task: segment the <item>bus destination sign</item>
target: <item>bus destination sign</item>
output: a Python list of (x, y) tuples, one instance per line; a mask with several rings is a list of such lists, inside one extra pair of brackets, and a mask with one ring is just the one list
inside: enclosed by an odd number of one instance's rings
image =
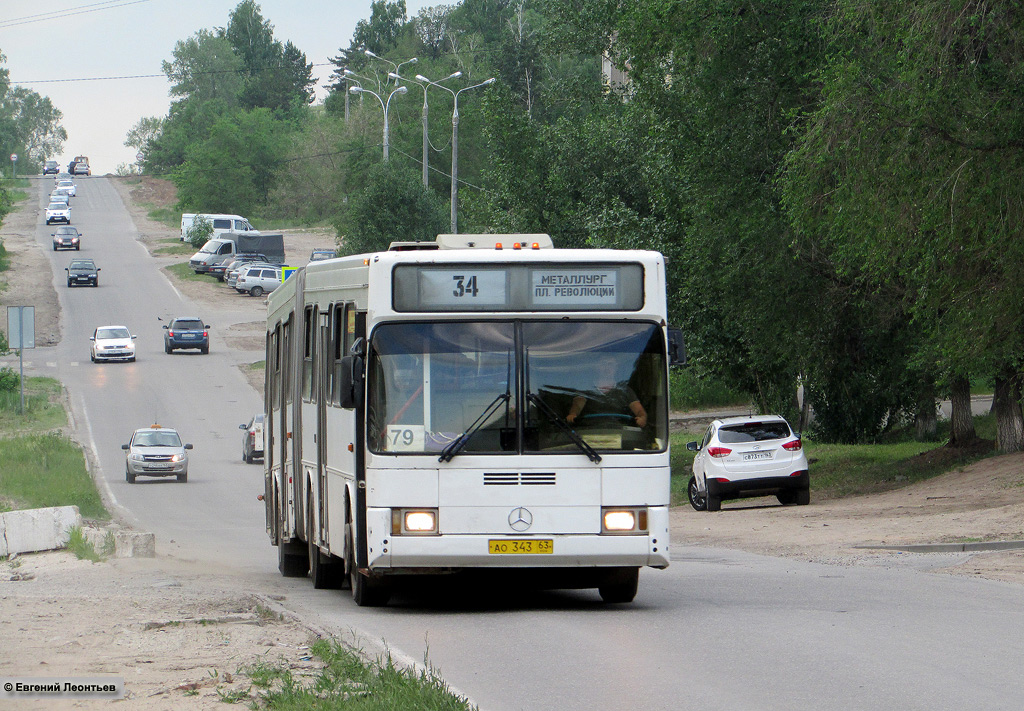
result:
[(568, 308), (584, 305), (605, 305), (615, 309), (617, 305), (617, 269), (565, 269), (532, 269), (531, 273), (532, 279), (532, 298), (534, 304), (555, 305)]
[(496, 266), (492, 264), (438, 265), (395, 265), (393, 295), (395, 310), (404, 312), (473, 311), (617, 311), (640, 310), (643, 306), (643, 268), (638, 264), (603, 264), (589, 265), (508, 265)]

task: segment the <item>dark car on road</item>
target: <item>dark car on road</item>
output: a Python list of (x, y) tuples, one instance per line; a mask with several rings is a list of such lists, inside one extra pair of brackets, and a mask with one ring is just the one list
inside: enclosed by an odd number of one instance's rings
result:
[(94, 287), (98, 287), (98, 272), (100, 270), (91, 259), (75, 259), (65, 270), (67, 273), (67, 286), (70, 287), (78, 285), (90, 285)]
[(52, 160), (48, 160), (50, 161), (45, 161), (43, 168), (43, 175), (52, 174), (56, 175), (61, 171), (57, 162)]
[(197, 317), (179, 317), (171, 320), (169, 324), (163, 326), (164, 330), (164, 342), (165, 352), (169, 354), (178, 349), (197, 349), (203, 354), (207, 354), (209, 350), (209, 326)]
[(56, 228), (55, 233), (52, 233), (53, 241), (53, 250), (67, 249), (80, 250), (82, 236), (75, 227), (69, 225)]

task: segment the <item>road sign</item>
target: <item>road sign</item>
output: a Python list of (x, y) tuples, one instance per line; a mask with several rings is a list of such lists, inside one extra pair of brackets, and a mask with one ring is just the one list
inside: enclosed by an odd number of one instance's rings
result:
[(136, 160), (141, 163), (144, 159), (145, 158), (144, 153), (140, 152), (136, 154)]
[(18, 155), (16, 154), (11, 154), (10, 159), (13, 163), (13, 161), (17, 161), (18, 157)]
[(34, 338), (34, 306), (7, 306), (8, 322), (8, 347), (12, 349), (35, 349)]

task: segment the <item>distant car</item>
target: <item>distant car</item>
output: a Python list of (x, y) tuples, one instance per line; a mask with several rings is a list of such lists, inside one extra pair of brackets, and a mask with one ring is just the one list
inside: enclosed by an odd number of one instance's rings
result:
[(91, 175), (91, 170), (89, 164), (81, 162), (77, 162), (74, 166), (73, 170), (71, 171), (73, 175), (84, 175), (88, 176)]
[(228, 274), (233, 270), (241, 267), (242, 265), (252, 263), (266, 263), (267, 259), (266, 255), (260, 254), (239, 254), (232, 260), (227, 261), (217, 265), (213, 265), (209, 267), (207, 274), (216, 278), (220, 281), (224, 281)]
[(688, 442), (686, 448), (697, 453), (692, 466), (693, 474), (688, 483), (688, 497), (692, 507), (699, 511), (719, 511), (722, 500), (774, 495), (781, 504), (807, 505), (810, 499), (808, 463), (799, 434), (795, 434), (785, 419), (776, 415), (732, 417), (717, 419), (710, 424), (701, 442)]
[(129, 443), (121, 446), (126, 452), (126, 481), (133, 484), (138, 475), (164, 477), (175, 476), (178, 482), (186, 482), (188, 475), (188, 450), (194, 449), (191, 443), (183, 444), (179, 434), (175, 429), (155, 424), (149, 427), (135, 430)]
[(57, 181), (55, 190), (60, 191), (64, 190), (72, 197), (76, 196), (77, 192), (76, 184), (70, 179)]
[(314, 249), (311, 254), (309, 260), (311, 262), (335, 258), (337, 256), (335, 250), (331, 249)]
[(69, 225), (56, 228), (55, 233), (52, 233), (53, 241), (53, 251), (57, 251), (60, 249), (69, 249), (80, 250), (81, 242), (81, 235), (75, 227)]
[(237, 291), (256, 297), (273, 291), (282, 284), (282, 271), (280, 267), (266, 266), (258, 266), (249, 265), (239, 275), (234, 286)]
[(163, 326), (164, 330), (164, 344), (165, 352), (169, 354), (178, 349), (199, 349), (202, 354), (207, 354), (209, 350), (209, 326), (197, 317), (179, 317), (171, 320), (169, 324)]
[(225, 280), (228, 285), (233, 288), (236, 286), (238, 277), (251, 266), (259, 266), (276, 267), (282, 265), (270, 263), (268, 260), (255, 260), (251, 261), (246, 261), (234, 266), (229, 270), (225, 272)]
[(62, 192), (56, 189), (51, 194), (49, 198), (49, 202), (54, 203), (62, 203), (70, 206), (70, 194), (66, 191)]
[(131, 334), (127, 327), (119, 325), (110, 325), (96, 328), (92, 337), (91, 353), (92, 362), (112, 360), (119, 360), (132, 362), (136, 361), (136, 351), (134, 341), (137, 337)]
[(52, 160), (44, 161), (43, 171), (43, 175), (52, 174), (58, 174), (60, 171), (59, 166), (57, 162)]
[(68, 172), (60, 172), (55, 175), (55, 184), (65, 180), (70, 180), (74, 177)]
[(98, 287), (98, 273), (100, 270), (91, 259), (76, 259), (70, 263), (70, 265), (64, 269), (67, 273), (67, 286), (70, 287), (80, 285), (90, 285), (94, 287)]
[(49, 225), (53, 223), (60, 222), (70, 224), (71, 220), (70, 215), (71, 213), (69, 205), (65, 203), (50, 202), (47, 207), (45, 213), (46, 224)]
[(248, 424), (240, 424), (238, 428), (244, 430), (242, 445), (242, 458), (244, 462), (251, 463), (257, 458), (262, 458), (264, 455), (264, 436), (263, 432), (264, 420), (264, 414), (258, 413), (252, 418)]

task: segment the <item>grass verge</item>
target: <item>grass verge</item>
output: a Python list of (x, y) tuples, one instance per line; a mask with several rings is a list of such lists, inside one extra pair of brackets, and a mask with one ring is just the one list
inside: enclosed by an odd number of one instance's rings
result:
[(323, 662), (324, 666), (312, 680), (307, 681), (292, 674), (288, 668), (266, 664), (255, 665), (244, 670), (262, 703), (257, 706), (251, 695), (254, 691), (232, 693), (230, 702), (251, 701), (253, 709), (261, 707), (273, 710), (312, 709), (356, 711), (382, 711), (394, 709), (415, 709), (425, 711), (470, 711), (475, 708), (466, 699), (451, 692), (443, 680), (431, 671), (416, 671), (397, 668), (389, 657), (367, 665), (356, 653), (333, 641), (317, 640), (311, 647), (312, 654)]
[[(896, 441), (878, 444), (856, 445), (822, 444), (805, 437), (804, 445), (810, 468), (812, 500), (824, 500), (887, 491), (933, 477), (993, 455), (991, 450), (983, 447), (975, 450), (959, 451), (943, 447), (943, 441), (919, 442), (906, 437)], [(699, 430), (681, 431), (671, 435), (671, 505), (687, 505), (686, 486), (691, 475), (694, 453), (685, 449), (686, 442), (700, 440), (704, 430), (703, 426)], [(977, 436), (987, 440), (995, 439), (995, 416), (989, 414), (974, 417)]]
[(186, 261), (181, 263), (172, 265), (165, 267), (166, 271), (182, 281), (193, 281), (214, 283), (215, 280), (205, 274), (196, 274)]
[(27, 378), (25, 384), (25, 414), (19, 414), (20, 395), (17, 389), (0, 392), (0, 510), (26, 509), (68, 505), (78, 506), (81, 516), (92, 519), (109, 520), (110, 516), (103, 506), (98, 492), (88, 472), (81, 447), (56, 430), (68, 423), (62, 402), (62, 390), (59, 382), (51, 378)]

